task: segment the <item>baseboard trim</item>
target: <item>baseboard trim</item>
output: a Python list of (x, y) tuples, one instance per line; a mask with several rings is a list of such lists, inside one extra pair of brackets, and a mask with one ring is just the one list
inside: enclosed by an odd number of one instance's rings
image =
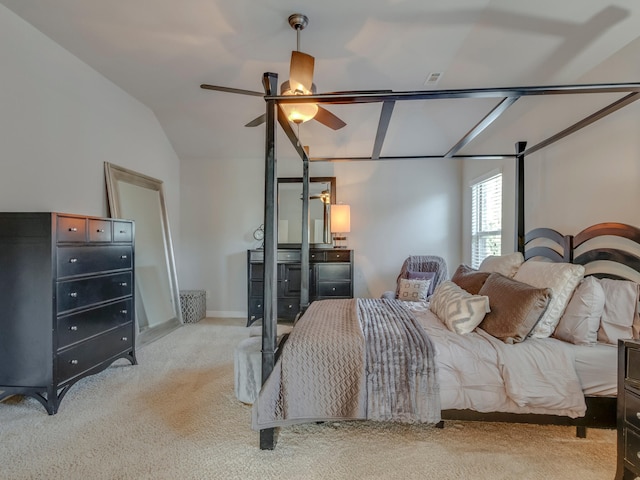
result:
[(206, 317), (227, 318), (247, 318), (247, 312), (239, 311), (212, 311), (206, 310)]

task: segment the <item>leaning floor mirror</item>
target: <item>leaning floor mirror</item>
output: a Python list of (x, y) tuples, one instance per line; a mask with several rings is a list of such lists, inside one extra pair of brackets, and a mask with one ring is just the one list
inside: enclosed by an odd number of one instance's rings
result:
[(179, 294), (170, 232), (167, 213), (165, 205), (162, 181), (110, 163), (105, 162), (105, 172), (108, 200), (111, 217), (135, 220), (135, 296), (136, 318), (138, 329), (138, 344), (148, 343), (162, 336), (182, 324)]

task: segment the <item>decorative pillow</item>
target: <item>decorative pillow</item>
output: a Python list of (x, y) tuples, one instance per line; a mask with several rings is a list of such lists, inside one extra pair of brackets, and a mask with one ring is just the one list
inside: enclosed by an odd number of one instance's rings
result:
[(452, 277), (451, 281), (472, 295), (477, 295), (490, 273), (486, 272), (480, 272), (467, 265), (462, 264), (457, 268)]
[(498, 273), (491, 273), (478, 294), (489, 296), (491, 311), (478, 326), (491, 335), (509, 344), (522, 342), (528, 337), (547, 309), (552, 290), (545, 288), (537, 288), (515, 280)]
[(428, 291), (428, 296), (433, 294), (435, 288), (435, 284), (434, 280), (436, 273), (434, 272), (425, 272), (413, 271), (409, 270), (407, 273), (407, 278), (409, 279), (430, 280), (430, 283)]
[(430, 310), (437, 315), (450, 330), (458, 334), (465, 334), (474, 330), (489, 311), (489, 300), (486, 296), (472, 295), (458, 286), (454, 283), (450, 281), (445, 281), (438, 286), (430, 300)]
[(523, 264), (524, 260), (523, 254), (519, 252), (498, 256), (487, 256), (482, 262), (479, 267), (479, 271), (494, 273), (500, 273), (510, 278), (513, 278), (519, 267)]
[(410, 301), (425, 301), (428, 295), (428, 291), (431, 280), (420, 280), (400, 279), (400, 283), (398, 297), (399, 300)]
[(592, 345), (597, 343), (601, 317), (605, 306), (605, 293), (600, 283), (595, 277), (589, 276), (584, 279), (575, 290), (565, 310), (553, 335), (555, 338), (578, 345)]
[(573, 292), (584, 275), (584, 267), (579, 265), (528, 260), (519, 267), (513, 278), (518, 281), (523, 282), (538, 288), (550, 288), (553, 293), (546, 312), (533, 331), (532, 336), (539, 338), (545, 338), (550, 336), (556, 328)]
[(635, 282), (623, 280), (616, 280), (603, 278), (598, 280), (603, 289), (605, 297), (605, 302), (603, 311), (597, 336), (598, 341), (616, 345), (619, 339), (628, 339), (637, 337), (637, 328), (639, 323), (638, 312), (639, 287)]

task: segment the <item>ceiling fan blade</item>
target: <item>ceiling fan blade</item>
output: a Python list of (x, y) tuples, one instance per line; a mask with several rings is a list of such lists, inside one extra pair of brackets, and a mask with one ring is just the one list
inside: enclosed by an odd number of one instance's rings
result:
[(290, 86), (292, 91), (299, 90), (303, 90), (304, 93), (311, 92), (312, 90), (314, 67), (315, 60), (313, 56), (307, 54), (299, 51), (292, 51), (290, 66), (290, 73), (289, 78)]
[(266, 114), (263, 114), (251, 121), (246, 124), (245, 127), (254, 127), (258, 126), (262, 124), (266, 121)]
[(257, 92), (248, 90), (233, 88), (229, 87), (210, 85), (206, 84), (202, 84), (199, 86), (203, 89), (219, 91), (230, 93), (240, 94), (254, 96), (264, 97), (264, 93)]
[(346, 123), (329, 111), (318, 105), (318, 111), (314, 118), (317, 121), (330, 128), (334, 130), (338, 130), (346, 126)]

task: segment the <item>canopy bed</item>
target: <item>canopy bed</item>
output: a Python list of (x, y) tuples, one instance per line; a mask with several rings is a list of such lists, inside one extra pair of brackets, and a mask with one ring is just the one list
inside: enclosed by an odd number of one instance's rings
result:
[[(263, 78), (266, 106), (264, 254), (264, 312), (262, 334), (262, 380), (264, 386), (272, 373), (281, 374), (274, 368), (283, 348), (276, 343), (277, 307), (276, 274), (278, 237), (277, 220), (277, 182), (275, 137), (276, 123), (280, 125), (301, 158), (303, 170), (303, 194), (302, 225), (309, 224), (309, 161), (330, 161), (399, 160), (407, 158), (512, 158), (516, 166), (516, 251), (523, 252), (530, 237), (525, 237), (524, 222), (524, 160), (527, 155), (546, 147), (640, 98), (640, 84), (577, 85), (542, 87), (528, 87), (402, 92), (380, 91), (291, 96), (276, 96), (278, 78), (276, 74), (266, 72)], [(622, 93), (623, 97), (537, 144), (527, 148), (526, 142), (517, 142), (515, 154), (481, 155), (461, 155), (459, 151), (475, 138), (522, 96), (589, 94)], [(416, 100), (449, 99), (456, 98), (497, 98), (500, 102), (443, 155), (381, 156), (382, 148), (395, 102)], [(300, 143), (281, 107), (289, 103), (344, 104), (367, 103), (383, 103), (371, 157), (331, 158), (310, 158)], [(570, 424), (581, 426), (615, 426), (615, 398), (608, 396), (603, 400), (587, 398), (586, 405), (562, 405), (560, 415), (540, 415), (545, 409), (533, 410), (524, 416), (523, 410), (506, 408), (499, 414), (479, 414), (449, 400), (443, 401), (442, 418), (476, 418)], [(640, 271), (640, 263), (636, 256), (610, 248), (598, 249), (575, 255), (575, 249), (594, 236), (605, 235), (619, 235), (640, 243), (640, 233), (635, 228), (618, 224), (605, 224), (588, 229), (575, 236), (566, 236), (545, 229), (530, 234), (537, 237), (541, 232), (561, 243), (561, 255), (555, 249), (550, 255), (553, 260), (581, 265), (588, 264), (595, 260), (614, 260), (628, 265), (628, 270)], [(275, 427), (287, 423), (267, 422), (259, 424), (261, 449), (275, 448)], [(316, 303), (309, 307), (309, 281), (303, 276), (301, 283), (301, 311), (327, 317), (327, 313), (319, 312)], [(309, 228), (302, 228), (301, 261), (303, 272), (309, 267)], [(324, 418), (364, 418), (358, 413), (364, 406), (361, 398), (351, 409), (350, 415), (334, 414), (320, 415), (315, 421)], [(418, 397), (433, 398), (433, 381), (428, 378), (424, 383), (416, 387)], [(366, 301), (331, 300), (323, 302), (354, 302), (348, 307), (343, 303), (334, 308), (364, 310)], [(437, 416), (429, 409), (418, 414), (417, 421), (433, 421)], [(375, 411), (378, 418), (394, 418), (394, 413), (386, 412), (383, 405)], [(535, 256), (549, 251), (547, 247), (536, 246), (526, 255)], [(364, 381), (361, 377), (354, 376), (351, 383), (361, 386)], [(371, 329), (384, 321), (373, 319)], [(416, 320), (405, 319), (403, 326)], [(389, 318), (389, 313), (381, 313), (382, 317)], [(420, 322), (424, 325), (421, 315), (416, 315)], [(421, 339), (422, 344), (428, 344), (429, 340)], [(321, 392), (317, 400), (323, 402)], [(584, 402), (581, 391), (579, 398)], [(314, 420), (312, 415), (306, 420)]]

